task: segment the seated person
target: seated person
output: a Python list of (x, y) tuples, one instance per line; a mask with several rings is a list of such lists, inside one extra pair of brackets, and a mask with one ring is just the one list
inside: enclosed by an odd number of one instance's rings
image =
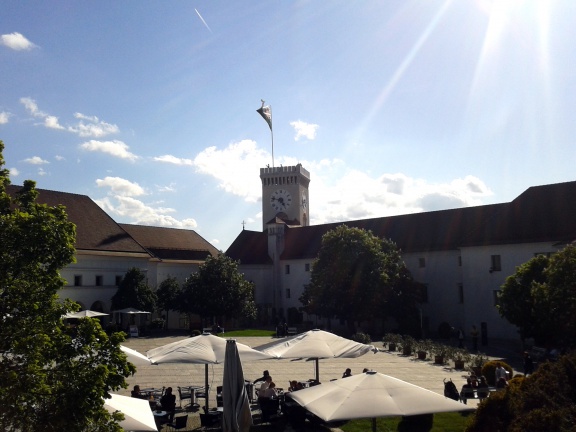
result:
[(481, 376), (478, 384), (477, 391), (478, 398), (482, 399), (488, 397), (489, 393), (489, 387), (485, 376)]
[(464, 404), (467, 404), (467, 398), (473, 398), (473, 387), (470, 378), (467, 378), (467, 383), (462, 386), (461, 393), (461, 399)]
[(168, 412), (168, 419), (170, 423), (173, 421), (175, 413), (176, 405), (176, 396), (172, 392), (172, 387), (166, 388), (164, 393), (160, 400), (160, 404), (162, 407), (162, 409)]
[(291, 380), (289, 383), (288, 392), (297, 391), (298, 389), (298, 382), (295, 380)]
[(351, 369), (349, 368), (347, 368), (344, 373), (343, 372), (342, 378), (350, 377), (352, 376), (351, 371)]
[(258, 401), (259, 402), (262, 414), (262, 422), (268, 422), (272, 414), (276, 414), (278, 410), (279, 406), (277, 395), (274, 382), (270, 381), (269, 386), (265, 389), (259, 392), (259, 396)]
[(268, 375), (265, 380), (260, 386), (258, 393), (259, 397), (261, 396), (261, 393), (265, 391), (269, 386), (272, 381), (272, 377), (269, 375)]
[(131, 392), (131, 397), (136, 398), (144, 399), (148, 399), (149, 398), (145, 395), (141, 393), (139, 385), (135, 385), (132, 391)]
[(473, 388), (477, 388), (478, 386), (478, 379), (476, 375), (475, 374), (471, 374), (470, 379), (471, 379), (471, 383)]

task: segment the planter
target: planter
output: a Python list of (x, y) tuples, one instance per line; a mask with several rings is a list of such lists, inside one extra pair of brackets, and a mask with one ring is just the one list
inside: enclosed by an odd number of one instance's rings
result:
[(444, 364), (444, 356), (440, 355), (436, 355), (434, 358), (434, 363), (437, 364)]
[(388, 346), (388, 350), (391, 351), (396, 351), (396, 344), (394, 343), (389, 343)]
[(421, 360), (425, 360), (427, 355), (427, 352), (425, 351), (418, 351), (417, 356), (418, 354), (418, 359)]
[(459, 370), (463, 370), (464, 368), (464, 364), (465, 364), (464, 360), (455, 360), (454, 363), (455, 363), (455, 367), (454, 368)]
[(402, 349), (403, 355), (409, 356), (412, 355), (413, 350), (411, 346), (404, 346)]

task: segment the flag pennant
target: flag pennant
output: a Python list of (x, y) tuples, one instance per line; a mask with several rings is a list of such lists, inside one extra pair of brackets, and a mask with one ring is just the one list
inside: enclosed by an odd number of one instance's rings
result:
[(268, 124), (270, 128), (271, 131), (272, 129), (272, 116), (270, 106), (264, 106), (264, 102), (262, 99), (262, 107), (258, 109), (257, 110), (257, 111), (264, 119)]

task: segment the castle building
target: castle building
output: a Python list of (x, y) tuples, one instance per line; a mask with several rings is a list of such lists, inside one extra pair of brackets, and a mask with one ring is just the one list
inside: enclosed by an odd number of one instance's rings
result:
[[(506, 203), (359, 220), (310, 226), (308, 191), (310, 176), (300, 165), (289, 167), (261, 169), (263, 232), (242, 230), (225, 253), (240, 262), (240, 269), (255, 285), (256, 303), (275, 321), (290, 320), (291, 313), (302, 307), (299, 298), (310, 279), (311, 268), (320, 248), (322, 235), (342, 224), (370, 230), (377, 236), (390, 239), (399, 246), (404, 260), (415, 280), (426, 285), (425, 301), (421, 304), (421, 324), (425, 334), (435, 334), (441, 322), (446, 322), (456, 328), (461, 327), (466, 332), (474, 325), (481, 330), (483, 338), (518, 339), (517, 329), (500, 316), (496, 307), (500, 288), (507, 276), (513, 274), (518, 266), (538, 254), (552, 254), (576, 240), (576, 182), (571, 182), (531, 187), (511, 202)], [(304, 319), (313, 325), (324, 324), (317, 317), (304, 315)]]

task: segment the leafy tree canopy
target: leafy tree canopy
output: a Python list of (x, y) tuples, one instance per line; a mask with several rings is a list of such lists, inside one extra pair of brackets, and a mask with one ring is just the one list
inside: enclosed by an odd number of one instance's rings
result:
[(576, 423), (576, 352), (561, 357), (558, 362), (547, 362), (539, 366), (535, 373), (526, 378), (520, 377), (513, 378), (505, 391), (492, 393), (478, 408), (466, 432), (503, 431), (517, 432), (532, 431), (573, 431)]
[[(376, 316), (381, 317), (387, 313), (397, 313), (401, 317), (406, 311), (415, 312), (415, 303), (418, 299), (416, 286), (413, 282), (397, 247), (392, 241), (378, 238), (369, 231), (342, 225), (323, 235), (321, 248), (312, 268), (311, 280), (300, 299), (307, 312), (330, 318), (335, 317), (352, 323)], [(391, 301), (395, 307), (388, 307)], [(399, 307), (402, 311), (393, 311)]]
[(220, 316), (225, 316), (231, 318), (248, 318), (252, 319), (256, 317), (256, 307), (254, 299), (254, 284), (246, 280), (239, 271), (237, 262), (223, 254), (219, 254), (216, 258), (211, 256), (199, 267), (198, 272), (192, 273), (183, 286), (177, 310), (184, 313), (197, 314), (204, 318), (210, 318)]
[(135, 371), (133, 365), (128, 364), (119, 346), (124, 334), (113, 334), (110, 338), (102, 330), (98, 321), (88, 318), (79, 320), (78, 326), (72, 330), (62, 319), (62, 314), (79, 309), (72, 301), (59, 302), (57, 293), (65, 284), (58, 271), (74, 260), (75, 225), (68, 221), (63, 206), (50, 207), (36, 203), (38, 194), (33, 181), (26, 181), (16, 197), (7, 195), (6, 187), (10, 182), (2, 154), (5, 145), (0, 140), (0, 257), (0, 431), (119, 431), (118, 414), (111, 416), (103, 406), (104, 398), (112, 391), (126, 386), (125, 378)]
[(145, 275), (139, 268), (130, 268), (119, 285), (117, 291), (112, 298), (112, 310), (118, 310), (131, 307), (148, 312), (153, 312), (156, 304), (156, 295), (147, 284)]
[(501, 289), (498, 308), (501, 315), (519, 328), (522, 337), (532, 337), (540, 344), (557, 344), (566, 347), (576, 347), (576, 322), (574, 318), (576, 314), (576, 247), (571, 245), (550, 257), (539, 255), (518, 267), (515, 273), (507, 278)]

